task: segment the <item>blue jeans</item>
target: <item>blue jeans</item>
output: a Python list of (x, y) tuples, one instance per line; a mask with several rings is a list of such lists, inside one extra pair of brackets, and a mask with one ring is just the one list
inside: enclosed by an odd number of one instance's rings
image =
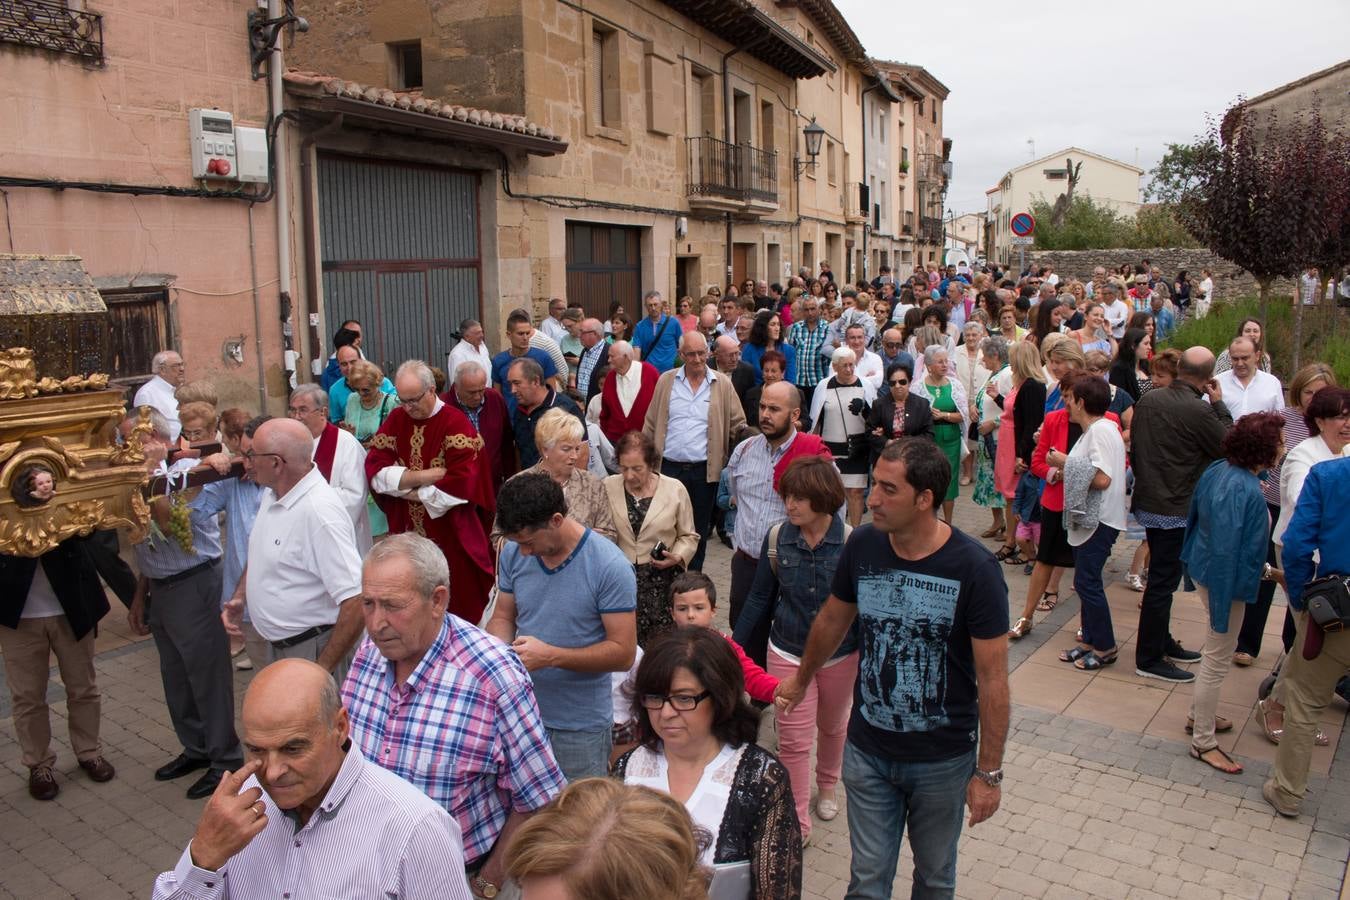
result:
[(1120, 531), (1100, 523), (1092, 536), (1085, 542), (1074, 549), (1074, 588), (1080, 599), (1082, 626), (1084, 641), (1100, 653), (1112, 651), (1116, 646), (1109, 605), (1104, 590), (1103, 569)]
[(599, 731), (574, 731), (546, 728), (556, 761), (569, 783), (586, 777), (607, 777), (609, 770), (609, 757), (612, 747), (612, 727)]
[(975, 767), (975, 749), (954, 758), (929, 762), (901, 762), (867, 754), (850, 742), (845, 745), (842, 774), (846, 791), (852, 861), (846, 900), (884, 900), (890, 898), (906, 823), (911, 827), (909, 839), (914, 859), (912, 898), (953, 898), (956, 879), (957, 844), (962, 828), (967, 786)]

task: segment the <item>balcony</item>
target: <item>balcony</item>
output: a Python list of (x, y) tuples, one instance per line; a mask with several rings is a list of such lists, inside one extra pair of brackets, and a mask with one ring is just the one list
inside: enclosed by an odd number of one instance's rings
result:
[(691, 208), (706, 210), (760, 215), (778, 210), (777, 153), (762, 150), (747, 144), (733, 144), (710, 137), (686, 137), (688, 182), (687, 195)]
[(903, 218), (901, 230), (902, 235), (911, 236), (914, 234), (914, 227), (915, 215), (912, 210), (907, 210), (903, 212)]
[(67, 8), (65, 3), (52, 0), (0, 0), (0, 43), (13, 43), (76, 56), (100, 67), (104, 62), (102, 23), (102, 15)]
[(942, 243), (943, 219), (939, 216), (923, 216), (920, 220), (920, 232), (919, 239), (921, 243), (927, 244), (938, 245)]

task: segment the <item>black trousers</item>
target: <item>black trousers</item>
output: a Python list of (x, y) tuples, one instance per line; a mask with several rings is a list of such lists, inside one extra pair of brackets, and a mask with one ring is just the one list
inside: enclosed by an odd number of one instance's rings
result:
[(663, 458), (660, 472), (681, 482), (689, 493), (694, 519), (694, 526), (699, 535), (698, 548), (688, 566), (689, 570), (702, 571), (707, 541), (712, 528), (712, 513), (715, 507), (717, 482), (708, 483), (706, 461), (694, 462), (680, 462)]
[[(1254, 657), (1259, 655), (1262, 643), (1263, 634), (1273, 600), (1276, 586), (1275, 582), (1263, 580), (1260, 584), (1255, 602), (1246, 608), (1235, 651), (1246, 653)], [(1273, 541), (1268, 539), (1267, 563), (1275, 567), (1280, 566)], [(1277, 505), (1267, 503), (1272, 525), (1278, 520), (1281, 508)]]
[[(739, 550), (732, 556), (731, 567), (731, 579), (729, 605), (729, 621), (733, 631), (753, 585), (760, 561)], [(771, 620), (766, 616), (761, 627), (755, 629), (749, 639), (742, 647), (746, 654), (762, 668), (766, 666), (767, 650)]]
[(1148, 579), (1142, 602), (1137, 639), (1136, 665), (1142, 669), (1162, 662), (1167, 649), (1172, 642), (1170, 631), (1170, 613), (1174, 593), (1178, 588), (1182, 573), (1181, 553), (1185, 535), (1185, 528), (1146, 528), (1146, 535), (1150, 553)]

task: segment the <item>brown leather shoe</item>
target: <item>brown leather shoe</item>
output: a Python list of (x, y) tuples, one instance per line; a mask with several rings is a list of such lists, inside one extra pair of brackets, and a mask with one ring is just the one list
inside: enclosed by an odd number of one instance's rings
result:
[(29, 793), (35, 799), (41, 801), (49, 801), (55, 799), (59, 793), (60, 788), (55, 779), (52, 769), (48, 766), (37, 766), (30, 769), (29, 786)]
[(88, 775), (92, 781), (102, 783), (110, 781), (115, 775), (115, 768), (101, 756), (79, 761), (79, 765)]

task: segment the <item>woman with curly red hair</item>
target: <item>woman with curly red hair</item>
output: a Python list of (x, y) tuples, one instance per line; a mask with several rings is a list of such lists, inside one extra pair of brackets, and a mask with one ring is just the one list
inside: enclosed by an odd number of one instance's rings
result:
[(1233, 723), (1216, 719), (1220, 687), (1230, 667), (1245, 609), (1256, 600), (1261, 580), (1282, 579), (1282, 573), (1264, 562), (1271, 522), (1261, 489), (1260, 472), (1270, 469), (1283, 454), (1283, 416), (1277, 413), (1255, 413), (1241, 417), (1224, 437), (1221, 447), (1224, 458), (1213, 462), (1197, 482), (1190, 507), (1182, 559), (1209, 614), (1209, 627), (1195, 684), (1189, 729), (1193, 732), (1190, 755), (1225, 774), (1240, 774), (1244, 768), (1219, 747), (1215, 736), (1217, 729), (1230, 730)]

